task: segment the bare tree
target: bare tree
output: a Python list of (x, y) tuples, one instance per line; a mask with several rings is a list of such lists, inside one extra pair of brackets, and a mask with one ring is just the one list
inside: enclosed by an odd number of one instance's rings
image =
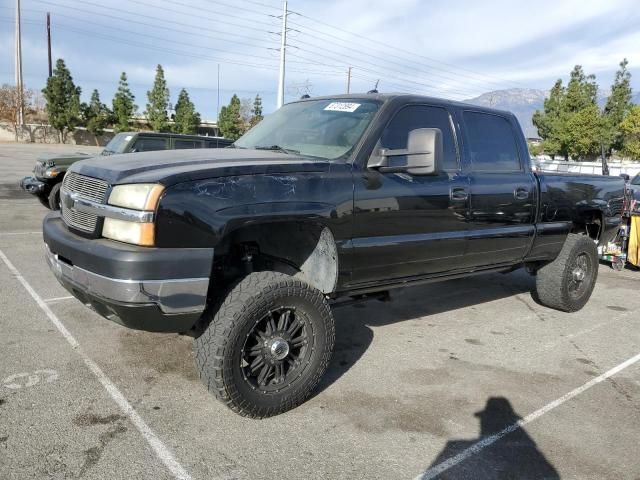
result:
[(253, 105), (253, 101), (249, 98), (242, 98), (240, 108), (240, 116), (245, 126), (245, 131), (249, 126), (251, 121)]
[[(6, 84), (3, 84), (0, 88), (0, 120), (4, 120), (10, 123), (15, 135), (15, 140), (19, 141), (19, 114), (21, 98), (17, 87)], [(30, 109), (33, 92), (32, 90), (24, 90), (22, 97), (23, 110), (26, 111)]]

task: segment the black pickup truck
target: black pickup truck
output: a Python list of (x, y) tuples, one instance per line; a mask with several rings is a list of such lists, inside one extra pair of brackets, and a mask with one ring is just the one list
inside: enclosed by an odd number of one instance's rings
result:
[(507, 112), (418, 96), (369, 94), (306, 99), (283, 106), (227, 149), (154, 152), (112, 156), (107, 163), (94, 158), (73, 164), (63, 180), (60, 213), (51, 213), (44, 219), (44, 236), (50, 268), (71, 293), (105, 317), (135, 329), (193, 334), (199, 373), (211, 392), (235, 412), (257, 418), (278, 414), (303, 402), (320, 380), (330, 360), (335, 336), (331, 305), (383, 294), (394, 288), (490, 272), (504, 272), (523, 267), (536, 277), (536, 295), (544, 305), (570, 313), (583, 308), (592, 293), (598, 272), (597, 243), (611, 240), (620, 222), (624, 196), (624, 180), (614, 177), (531, 173), (526, 141), (514, 116)]

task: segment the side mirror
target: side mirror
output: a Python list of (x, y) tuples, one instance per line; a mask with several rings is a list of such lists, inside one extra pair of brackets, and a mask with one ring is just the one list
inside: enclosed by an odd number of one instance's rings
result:
[[(377, 157), (372, 158), (369, 162), (367, 166), (372, 169), (377, 169), (383, 173), (393, 173), (406, 172), (412, 175), (427, 175), (434, 174), (443, 154), (442, 139), (442, 133), (440, 129), (434, 128), (419, 128), (409, 132), (406, 149), (381, 149)], [(389, 158), (395, 156), (407, 156), (407, 164), (400, 166), (389, 166)]]

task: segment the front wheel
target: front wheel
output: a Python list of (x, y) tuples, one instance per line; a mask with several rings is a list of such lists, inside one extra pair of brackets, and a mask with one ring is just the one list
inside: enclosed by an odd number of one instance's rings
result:
[(48, 196), (48, 205), (51, 210), (60, 210), (60, 195), (61, 183), (56, 183), (51, 189)]
[(555, 260), (539, 269), (536, 276), (536, 292), (542, 304), (555, 309), (567, 312), (575, 312), (583, 308), (593, 292), (598, 274), (598, 256), (596, 244), (591, 238), (583, 235), (569, 234), (559, 255)]
[(200, 376), (214, 396), (240, 415), (256, 418), (262, 418), (280, 414), (297, 406), (308, 398), (326, 370), (333, 350), (335, 335), (334, 320), (327, 302), (322, 293), (305, 283), (284, 274), (273, 272), (258, 272), (250, 274), (231, 289), (205, 330), (194, 342), (196, 361)]

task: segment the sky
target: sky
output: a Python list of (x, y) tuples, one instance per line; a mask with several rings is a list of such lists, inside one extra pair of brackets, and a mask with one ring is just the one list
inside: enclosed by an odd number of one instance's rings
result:
[[(312, 96), (346, 93), (348, 70), (352, 66), (351, 92), (367, 92), (377, 83), (380, 92), (409, 92), (462, 100), (490, 91), (511, 88), (549, 89), (557, 78), (566, 79), (575, 64), (582, 64), (586, 72), (595, 74), (602, 90), (607, 91), (620, 61), (627, 57), (636, 93), (640, 86), (640, 11), (635, 0), (543, 0), (533, 1), (511, 0), (347, 0), (289, 0), (285, 101), (291, 101), (308, 92)], [(53, 58), (63, 58), (87, 101), (94, 88), (99, 90), (102, 101), (110, 105), (121, 71), (126, 72), (140, 112), (145, 110), (147, 90), (151, 88), (157, 63), (163, 66), (174, 104), (181, 88), (186, 88), (204, 119), (215, 120), (219, 106), (227, 104), (233, 94), (246, 99), (262, 96), (265, 114), (275, 110), (283, 8), (281, 0), (109, 0), (22, 0), (22, 35), (24, 86), (38, 91), (47, 83), (46, 12), (51, 12)], [(0, 83), (14, 83), (15, 0), (0, 0)], [(220, 71), (220, 105), (218, 101), (218, 67)]]

